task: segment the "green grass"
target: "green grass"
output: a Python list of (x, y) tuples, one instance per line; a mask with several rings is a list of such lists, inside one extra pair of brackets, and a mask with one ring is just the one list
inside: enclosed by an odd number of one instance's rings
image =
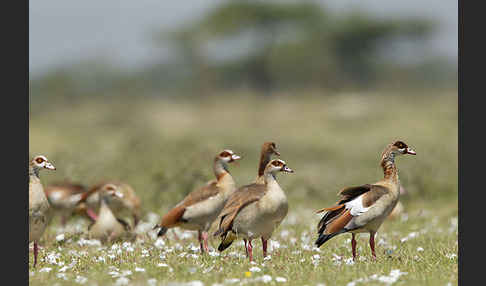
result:
[[(162, 215), (194, 188), (213, 178), (211, 167), (212, 158), (220, 149), (229, 148), (244, 157), (239, 164), (229, 166), (237, 185), (247, 184), (255, 178), (259, 150), (263, 141), (274, 140), (283, 158), (296, 173), (279, 175), (278, 179), (289, 198), (289, 214), (272, 238), (280, 244), (280, 248), (274, 248), (268, 261), (262, 261), (260, 241), (254, 243), (255, 266), (244, 258), (244, 248), (237, 242), (219, 256), (203, 256), (192, 250), (197, 244), (196, 235), (176, 240), (170, 231), (163, 247), (159, 248), (154, 245), (153, 233), (142, 234), (132, 243), (133, 253), (123, 249), (119, 255), (110, 246), (80, 246), (77, 241), (85, 235), (86, 221), (73, 219), (65, 231), (59, 227), (58, 218), (54, 219), (42, 239), (41, 257), (60, 255), (56, 262), (64, 265), (41, 261), (37, 269), (32, 268), (32, 257), (29, 257), (30, 284), (75, 285), (77, 276), (86, 277), (85, 285), (102, 285), (115, 283), (119, 277), (112, 277), (109, 272), (130, 270), (133, 274), (125, 276), (132, 285), (146, 285), (155, 278), (159, 285), (200, 280), (204, 285), (231, 284), (227, 279), (240, 278), (239, 283), (260, 284), (264, 274), (273, 277), (269, 284), (306, 285), (344, 285), (353, 281), (358, 285), (386, 285), (374, 280), (355, 282), (375, 275), (389, 275), (394, 268), (407, 273), (398, 278), (395, 285), (457, 285), (457, 195), (458, 191), (457, 176), (457, 94), (453, 91), (443, 94), (426, 94), (403, 97), (392, 94), (356, 94), (329, 96), (310, 95), (295, 97), (282, 96), (268, 99), (238, 96), (172, 100), (149, 98), (81, 101), (75, 104), (49, 103), (31, 107), (30, 130), (30, 155), (45, 154), (57, 168), (56, 172), (43, 172), (40, 177), (44, 185), (67, 178), (90, 185), (105, 178), (122, 180), (133, 186), (142, 200), (145, 216), (141, 222), (148, 226), (155, 217)], [(377, 247), (378, 261), (371, 261), (367, 235), (361, 235), (358, 241), (358, 252), (364, 260), (348, 266), (344, 260), (351, 258), (350, 235), (340, 235), (323, 245), (319, 252), (311, 249), (319, 216), (311, 211), (335, 203), (337, 191), (345, 186), (372, 183), (383, 177), (377, 161), (385, 145), (396, 139), (403, 140), (417, 151), (418, 156), (405, 156), (397, 159), (401, 183), (409, 193), (401, 199), (405, 207), (405, 216), (394, 220), (387, 220), (377, 234), (377, 241), (383, 240)], [(55, 238), (58, 233), (65, 233), (65, 239), (58, 243)], [(62, 267), (71, 264), (74, 258), (77, 264), (61, 273)], [(247, 277), (245, 273), (256, 266), (261, 269)], [(276, 282), (276, 277), (284, 277), (287, 282)], [(411, 232), (417, 235), (402, 242)], [(51, 268), (50, 272), (38, 272), (45, 267)], [(143, 268), (146, 272), (136, 272), (135, 267)], [(210, 244), (217, 248), (218, 241), (214, 240)], [(67, 280), (56, 276), (63, 272)], [(186, 255), (198, 254), (197, 259)], [(104, 262), (94, 261), (101, 256)], [(169, 267), (158, 267), (161, 262)], [(342, 256), (340, 263), (335, 259)]]

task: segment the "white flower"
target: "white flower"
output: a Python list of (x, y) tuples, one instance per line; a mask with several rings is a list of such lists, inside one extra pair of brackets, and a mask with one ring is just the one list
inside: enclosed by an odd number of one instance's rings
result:
[(252, 267), (248, 270), (251, 272), (261, 272), (261, 269), (260, 268), (255, 266), (256, 267)]
[(66, 280), (68, 279), (66, 274), (64, 273), (58, 273), (57, 272), (56, 277), (60, 279)]
[(117, 279), (115, 283), (115, 286), (119, 286), (128, 285), (129, 283), (129, 279), (125, 277), (121, 277)]
[(143, 268), (136, 267), (135, 270), (135, 272), (145, 272), (145, 269)]
[(287, 282), (287, 279), (283, 277), (277, 277), (275, 278), (276, 282), (283, 283)]
[(55, 251), (47, 254), (44, 260), (45, 261), (50, 264), (58, 265), (57, 261), (60, 257), (60, 253), (56, 253)]
[(160, 267), (168, 267), (168, 265), (164, 263), (158, 263), (157, 266)]
[(420, 247), (419, 248), (418, 246), (417, 251), (420, 252), (424, 251), (424, 248)]
[(348, 258), (344, 260), (345, 264), (348, 265), (354, 265), (354, 261), (353, 258)]
[(164, 245), (165, 247), (165, 243), (163, 239), (162, 238), (159, 238), (155, 241), (154, 246), (157, 247), (159, 249), (161, 249)]
[(268, 283), (272, 281), (272, 277), (269, 275), (264, 275), (260, 277), (256, 280), (260, 280), (264, 283)]
[(279, 249), (280, 247), (280, 243), (278, 241), (274, 240), (270, 240), (268, 241), (269, 247), (268, 251), (271, 252), (275, 249)]
[(284, 238), (288, 237), (289, 233), (289, 231), (287, 230), (282, 230), (280, 234), (281, 237)]
[(64, 232), (63, 234), (60, 234), (56, 236), (56, 241), (59, 242), (64, 240), (65, 238)]
[(93, 246), (101, 246), (101, 242), (100, 241), (96, 239), (91, 240), (87, 240), (82, 238), (80, 240), (79, 238), (78, 242), (77, 242), (79, 246), (86, 246), (84, 245)]
[(87, 278), (82, 276), (77, 275), (75, 281), (76, 283), (83, 284), (87, 282)]
[(49, 267), (45, 267), (41, 269), (40, 268), (39, 272), (44, 272), (48, 273), (53, 269)]
[(446, 257), (450, 259), (455, 259), (453, 258), (457, 257), (457, 254), (452, 253), (448, 253), (447, 255), (446, 253)]

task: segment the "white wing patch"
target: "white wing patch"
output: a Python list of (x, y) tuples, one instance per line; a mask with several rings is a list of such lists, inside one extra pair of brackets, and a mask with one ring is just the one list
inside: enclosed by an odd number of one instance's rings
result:
[(345, 208), (350, 210), (350, 214), (353, 216), (358, 216), (364, 213), (369, 210), (369, 207), (364, 207), (363, 204), (362, 195), (353, 200), (346, 203), (345, 204)]

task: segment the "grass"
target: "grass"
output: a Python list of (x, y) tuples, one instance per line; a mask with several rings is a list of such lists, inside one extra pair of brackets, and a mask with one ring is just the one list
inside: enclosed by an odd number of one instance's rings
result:
[[(391, 94), (347, 94), (325, 97), (314, 94), (296, 97), (283, 96), (266, 99), (239, 96), (190, 99), (124, 98), (84, 101), (75, 104), (53, 103), (31, 106), (30, 131), (30, 155), (45, 154), (57, 168), (56, 172), (43, 172), (40, 177), (44, 185), (67, 178), (90, 185), (106, 178), (122, 180), (132, 185), (143, 202), (144, 216), (137, 241), (129, 244), (82, 246), (87, 224), (83, 219), (73, 219), (65, 230), (60, 227), (58, 218), (54, 218), (41, 241), (40, 257), (44, 258), (35, 270), (29, 257), (30, 284), (72, 284), (101, 285), (128, 282), (132, 285), (191, 283), (187, 285), (231, 284), (231, 279), (241, 279), (234, 284), (261, 284), (271, 276), (270, 285), (345, 285), (386, 284), (378, 281), (396, 268), (405, 273), (394, 282), (398, 285), (457, 285), (457, 192), (457, 93), (452, 91), (441, 94), (422, 94), (406, 96)], [(177, 230), (179, 241), (170, 230), (164, 243), (155, 240), (153, 232), (142, 232), (194, 188), (212, 178), (211, 159), (220, 149), (229, 148), (244, 157), (237, 165), (231, 165), (230, 170), (238, 185), (247, 184), (255, 178), (259, 151), (262, 141), (275, 140), (284, 160), (296, 173), (279, 175), (279, 182), (288, 195), (290, 207), (288, 216), (274, 234), (270, 260), (262, 260), (260, 241), (254, 243), (255, 265), (245, 260), (243, 246), (237, 243), (218, 256), (216, 252), (209, 256), (200, 256), (195, 233)], [(373, 183), (383, 177), (377, 161), (385, 145), (396, 139), (401, 139), (414, 148), (419, 155), (397, 158), (401, 183), (409, 193), (401, 199), (406, 211), (400, 218), (386, 221), (376, 236), (378, 261), (371, 262), (367, 235), (360, 235), (358, 249), (361, 259), (352, 265), (348, 265), (351, 256), (350, 235), (342, 235), (332, 239), (317, 250), (312, 247), (319, 215), (313, 214), (313, 210), (335, 202), (337, 191), (345, 186)], [(56, 236), (63, 233), (65, 238), (57, 242)], [(212, 240), (211, 247), (217, 247), (218, 241)], [(257, 266), (261, 272), (248, 271)], [(46, 268), (51, 268), (50, 272), (40, 272)]]

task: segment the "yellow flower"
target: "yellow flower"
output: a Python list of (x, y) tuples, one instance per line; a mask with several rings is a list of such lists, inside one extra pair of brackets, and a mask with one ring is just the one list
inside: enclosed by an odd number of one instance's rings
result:
[(250, 276), (251, 278), (251, 272), (247, 271), (246, 273), (245, 271), (245, 276), (249, 278)]

